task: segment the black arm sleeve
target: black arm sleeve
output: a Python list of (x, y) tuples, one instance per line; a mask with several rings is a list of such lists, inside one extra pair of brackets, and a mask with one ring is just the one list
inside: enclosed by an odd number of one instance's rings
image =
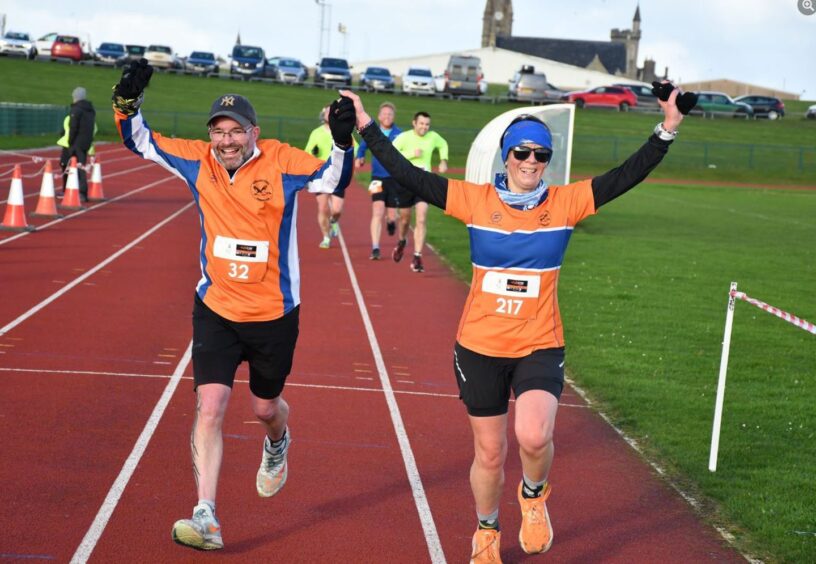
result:
[(644, 180), (653, 169), (659, 164), (666, 154), (672, 141), (664, 141), (655, 134), (620, 166), (592, 179), (592, 189), (596, 209), (623, 194)]
[(448, 179), (413, 166), (392, 144), (372, 121), (369, 125), (359, 132), (369, 149), (387, 171), (400, 185), (414, 193), (427, 202), (445, 210), (448, 188)]

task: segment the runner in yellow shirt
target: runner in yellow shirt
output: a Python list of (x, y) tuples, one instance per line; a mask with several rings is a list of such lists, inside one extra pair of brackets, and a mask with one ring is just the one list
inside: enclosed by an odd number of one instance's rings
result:
[[(448, 144), (437, 132), (430, 131), (431, 117), (427, 112), (416, 112), (412, 121), (412, 130), (404, 132), (393, 141), (393, 146), (415, 166), (429, 172), (432, 170), (432, 158), (434, 151), (438, 151), (440, 160), (438, 172), (443, 173), (447, 172)], [(397, 187), (397, 202), (400, 212), (398, 229), (399, 241), (392, 254), (393, 261), (398, 262), (402, 259), (406, 242), (407, 232), (410, 221), (411, 207), (415, 207), (416, 211), (414, 234), (414, 255), (411, 265), (411, 270), (420, 273), (424, 271), (421, 255), (427, 232), (426, 224), (428, 204), (406, 188)]]

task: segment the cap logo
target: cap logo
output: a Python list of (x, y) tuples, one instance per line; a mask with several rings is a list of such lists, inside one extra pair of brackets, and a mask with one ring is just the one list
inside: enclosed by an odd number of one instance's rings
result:
[(221, 100), (220, 106), (234, 106), (235, 98), (234, 96), (224, 96)]

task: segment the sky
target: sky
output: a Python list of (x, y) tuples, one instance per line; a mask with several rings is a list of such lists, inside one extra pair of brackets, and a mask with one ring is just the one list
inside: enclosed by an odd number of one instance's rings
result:
[[(195, 50), (208, 50), (224, 56), (229, 54), (239, 32), (244, 44), (262, 46), (269, 56), (292, 56), (314, 66), (323, 50), (327, 55), (347, 57), (351, 62), (446, 52), (480, 47), (485, 0), (318, 0), (243, 0), (239, 2), (204, 0), (146, 0), (125, 3), (105, 1), (1, 0), (0, 14), (6, 13), (6, 30), (25, 31), (37, 37), (52, 32), (88, 35), (93, 46), (105, 41), (126, 43), (170, 45), (180, 56)], [(816, 100), (816, 14), (803, 15), (796, 4), (809, 1), (816, 9), (816, 0), (640, 0), (641, 32), (638, 65), (647, 57), (655, 60), (658, 75), (668, 66), (670, 79), (679, 82), (727, 78), (798, 94), (809, 100)], [(638, 0), (513, 0), (513, 35), (609, 41), (610, 28), (630, 28)], [(321, 12), (325, 17), (321, 35)], [(347, 32), (338, 32), (341, 23)]]

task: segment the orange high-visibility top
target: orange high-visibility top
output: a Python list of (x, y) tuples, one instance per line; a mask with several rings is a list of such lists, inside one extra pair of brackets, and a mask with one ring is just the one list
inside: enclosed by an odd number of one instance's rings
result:
[(201, 227), (200, 261), (201, 277), (195, 290), (206, 305), (221, 316), (234, 321), (265, 321), (280, 318), (300, 304), (300, 279), (296, 222), (297, 192), (308, 186), (309, 191), (342, 193), (351, 178), (353, 153), (335, 147), (329, 160), (324, 162), (301, 150), (275, 140), (259, 140), (252, 157), (231, 175), (216, 159), (208, 142), (164, 137), (152, 131), (139, 113), (129, 117), (115, 111), (116, 123), (125, 145), (141, 157), (154, 161), (185, 181), (197, 205)]
[(543, 202), (529, 210), (517, 209), (504, 204), (491, 184), (478, 185), (459, 180), (449, 180), (445, 213), (463, 221), (468, 226), (473, 272), (471, 286), (457, 332), (457, 341), (466, 348), (488, 356), (518, 358), (539, 349), (564, 346), (563, 333), (557, 298), (558, 275), (572, 231), (578, 222), (596, 212), (590, 179), (563, 186), (550, 186)]

